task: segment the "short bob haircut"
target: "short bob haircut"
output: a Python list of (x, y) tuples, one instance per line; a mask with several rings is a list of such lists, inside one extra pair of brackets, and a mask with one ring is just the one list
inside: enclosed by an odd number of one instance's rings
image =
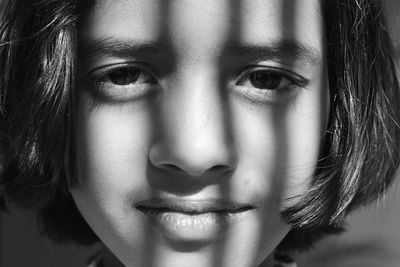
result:
[[(78, 185), (73, 164), (67, 166), (66, 162), (74, 162), (74, 104), (76, 100), (75, 85), (77, 50), (77, 26), (79, 18), (89, 1), (69, 0), (12, 0), (7, 6), (0, 27), (0, 82), (1, 96), (0, 144), (2, 161), (0, 191), (4, 199), (17, 203), (37, 213), (44, 232), (58, 242), (72, 240), (82, 244), (90, 244), (98, 240), (77, 209), (68, 190)], [(295, 205), (282, 211), (282, 216), (293, 228), (279, 246), (283, 249), (298, 249), (305, 248), (321, 235), (340, 229), (343, 220), (350, 211), (379, 197), (393, 181), (399, 162), (399, 151), (400, 93), (384, 16), (382, 0), (324, 0), (323, 15), (325, 27), (330, 100), (329, 121), (314, 178), (308, 192), (298, 197)]]

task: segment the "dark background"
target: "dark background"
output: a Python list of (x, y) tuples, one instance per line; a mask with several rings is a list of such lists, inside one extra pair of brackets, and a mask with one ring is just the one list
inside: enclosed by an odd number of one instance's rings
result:
[[(319, 243), (314, 251), (298, 256), (299, 267), (400, 267), (400, 186), (397, 181), (385, 199), (354, 214), (348, 219), (348, 232), (342, 236), (328, 238)], [(58, 245), (53, 243), (39, 233), (36, 227), (36, 221), (33, 215), (14, 207), (10, 207), (10, 213), (0, 213), (0, 267), (76, 267), (85, 266), (86, 258), (100, 248), (98, 246), (88, 247), (77, 246), (72, 244), (66, 245)], [(392, 35), (395, 45), (397, 56), (400, 60), (400, 0), (386, 0), (389, 24), (392, 30)], [(4, 0), (0, 0), (0, 11), (2, 6)]]

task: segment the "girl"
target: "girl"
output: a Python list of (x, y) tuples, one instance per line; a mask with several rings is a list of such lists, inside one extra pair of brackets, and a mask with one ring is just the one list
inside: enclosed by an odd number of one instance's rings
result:
[(289, 253), (307, 248), (322, 235), (340, 231), (343, 218), (353, 209), (376, 198), (390, 185), (399, 162), (399, 92), (380, 0), (239, 0), (99, 0), (95, 1), (59, 0), (15, 0), (8, 3), (1, 29), (0, 64), (2, 116), (1, 127), (3, 166), (1, 185), (4, 197), (38, 213), (47, 234), (59, 242), (71, 240), (84, 244), (103, 242), (105, 250), (93, 259), (91, 266), (164, 266), (295, 266)]

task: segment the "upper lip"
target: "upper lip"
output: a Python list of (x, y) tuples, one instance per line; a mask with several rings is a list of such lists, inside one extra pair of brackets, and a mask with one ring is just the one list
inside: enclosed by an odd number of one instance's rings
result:
[(233, 201), (208, 199), (206, 200), (197, 200), (175, 199), (155, 198), (137, 202), (135, 206), (138, 209), (142, 211), (150, 210), (167, 211), (178, 212), (192, 214), (196, 214), (212, 212), (224, 212), (231, 213), (244, 211), (254, 209), (254, 206), (247, 204)]

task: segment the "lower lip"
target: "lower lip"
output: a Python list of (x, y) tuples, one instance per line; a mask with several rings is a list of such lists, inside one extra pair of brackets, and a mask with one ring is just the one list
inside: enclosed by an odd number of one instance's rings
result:
[(224, 235), (229, 230), (230, 226), (243, 216), (246, 213), (250, 211), (248, 210), (237, 212), (210, 212), (195, 214), (191, 214), (175, 211), (165, 211), (159, 212), (152, 209), (142, 211), (153, 221), (155, 225), (159, 227), (166, 236), (174, 240), (191, 241), (202, 241), (213, 240)]

